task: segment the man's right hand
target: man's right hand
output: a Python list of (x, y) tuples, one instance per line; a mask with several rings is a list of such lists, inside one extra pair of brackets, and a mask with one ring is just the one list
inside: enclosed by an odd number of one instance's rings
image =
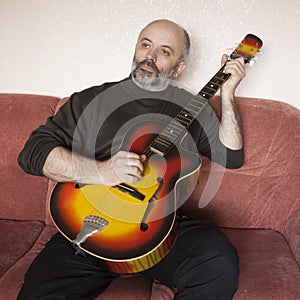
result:
[(135, 183), (142, 179), (143, 175), (144, 167), (144, 163), (146, 159), (146, 155), (139, 155), (132, 152), (120, 151), (106, 161), (98, 162), (97, 163), (101, 183), (108, 186), (113, 186), (121, 183), (122, 182), (131, 183)]

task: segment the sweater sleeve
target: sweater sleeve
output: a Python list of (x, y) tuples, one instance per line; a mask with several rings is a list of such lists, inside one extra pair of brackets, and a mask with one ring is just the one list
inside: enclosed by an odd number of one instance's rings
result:
[(18, 160), (19, 166), (26, 172), (32, 175), (42, 176), (44, 164), (50, 152), (56, 147), (61, 146), (70, 149), (72, 149), (73, 138), (78, 120), (87, 105), (97, 94), (97, 89), (91, 88), (81, 92), (73, 94), (70, 98), (60, 109), (57, 114), (48, 118), (45, 124), (40, 126), (32, 132), (19, 155)]

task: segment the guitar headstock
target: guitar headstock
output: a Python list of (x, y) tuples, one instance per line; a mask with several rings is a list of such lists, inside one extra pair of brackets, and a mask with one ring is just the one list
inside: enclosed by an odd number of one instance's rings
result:
[(256, 36), (252, 34), (247, 34), (246, 36), (235, 49), (231, 54), (229, 58), (234, 59), (240, 57), (244, 57), (245, 63), (248, 63), (256, 56), (263, 44), (262, 40)]

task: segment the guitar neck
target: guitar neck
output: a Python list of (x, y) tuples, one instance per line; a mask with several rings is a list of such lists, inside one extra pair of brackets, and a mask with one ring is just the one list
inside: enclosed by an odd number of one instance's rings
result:
[(152, 154), (153, 152), (163, 156), (165, 156), (171, 148), (178, 140), (182, 136), (186, 130), (200, 113), (210, 100), (216, 93), (225, 81), (229, 78), (230, 74), (223, 73), (224, 65), (209, 81), (200, 91), (200, 92), (191, 99), (188, 103), (178, 114), (157, 137), (145, 151), (144, 153), (148, 156)]

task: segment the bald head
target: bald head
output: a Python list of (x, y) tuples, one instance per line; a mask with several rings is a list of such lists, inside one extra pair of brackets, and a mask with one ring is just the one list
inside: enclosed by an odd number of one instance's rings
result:
[(146, 25), (142, 30), (139, 35), (139, 40), (143, 35), (146, 36), (149, 30), (155, 31), (160, 35), (162, 39), (164, 39), (170, 43), (174, 44), (174, 47), (178, 48), (181, 53), (180, 57), (180, 61), (184, 61), (187, 57), (189, 53), (190, 47), (190, 39), (188, 34), (186, 30), (175, 22), (165, 19), (158, 19), (160, 20), (155, 20)]

